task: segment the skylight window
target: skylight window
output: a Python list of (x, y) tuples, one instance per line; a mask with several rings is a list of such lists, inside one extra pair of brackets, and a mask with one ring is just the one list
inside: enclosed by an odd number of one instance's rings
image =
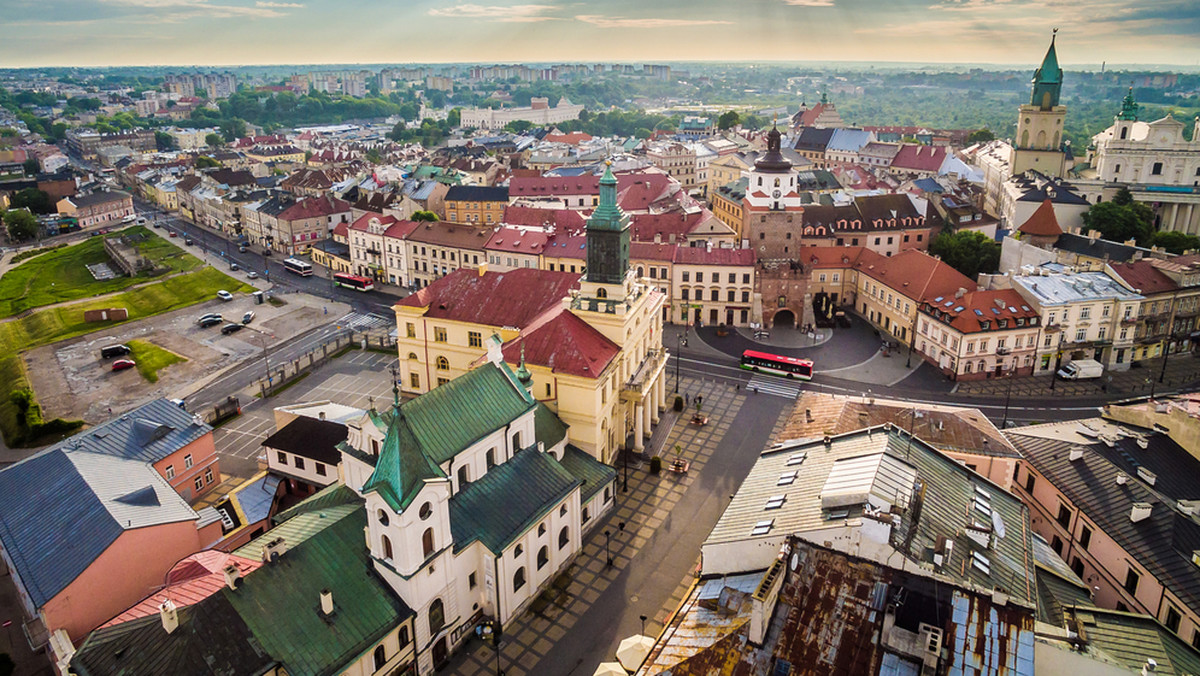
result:
[(974, 311), (976, 315), (982, 317), (983, 315), (982, 311), (978, 309), (975, 309)]
[(979, 552), (973, 552), (972, 557), (972, 566), (981, 572), (986, 575), (990, 575), (990, 562), (988, 558)]
[(977, 496), (975, 499), (974, 504), (976, 510), (986, 517), (990, 517), (991, 512), (990, 505), (987, 501), (982, 498)]
[(774, 523), (774, 519), (770, 519), (757, 522), (751, 532), (751, 536), (760, 536), (768, 534), (772, 528)]
[(789, 485), (794, 482), (798, 475), (798, 471), (793, 471), (788, 473), (782, 474), (777, 482), (777, 486)]
[(957, 306), (954, 308), (954, 312), (960, 312), (964, 310), (965, 308), (962, 306)]
[(788, 466), (797, 466), (803, 463), (807, 456), (807, 452), (800, 452), (790, 456), (786, 464)]
[(765, 508), (767, 510), (780, 509), (786, 501), (786, 495), (776, 495), (768, 498)]

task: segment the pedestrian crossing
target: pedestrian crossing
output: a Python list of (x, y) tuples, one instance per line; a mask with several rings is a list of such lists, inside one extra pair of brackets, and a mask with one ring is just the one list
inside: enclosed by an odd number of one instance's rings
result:
[(394, 328), (394, 321), (382, 316), (372, 313), (366, 313), (350, 312), (338, 319), (336, 323), (339, 327), (356, 331), (366, 331), (378, 328)]
[(757, 374), (752, 377), (747, 385), (747, 389), (752, 393), (759, 393), (782, 397), (792, 400), (797, 398), (801, 390), (801, 385), (796, 382), (765, 375)]

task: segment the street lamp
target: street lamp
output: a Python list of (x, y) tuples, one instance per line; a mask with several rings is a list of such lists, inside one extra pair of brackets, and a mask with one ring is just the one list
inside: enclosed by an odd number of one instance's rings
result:
[(1012, 383), (1015, 373), (1016, 360), (1014, 359), (1013, 365), (1008, 370), (1006, 394), (1004, 412), (1002, 420), (1001, 430), (1007, 429), (1007, 424), (1009, 409), (1011, 395)]
[(476, 628), (476, 632), (478, 636), (486, 641), (490, 639), (494, 649), (496, 657), (496, 676), (504, 676), (504, 672), (501, 668), (501, 653), (500, 642), (502, 631), (500, 624), (497, 620), (483, 620)]
[(604, 532), (606, 540), (606, 567), (613, 567), (613, 558), (611, 552), (610, 544), (611, 536), (611, 531), (607, 529)]
[(681, 353), (682, 347), (687, 346), (686, 327), (685, 329), (685, 333), (677, 336), (676, 368), (675, 393), (676, 395), (679, 391), (680, 375)]

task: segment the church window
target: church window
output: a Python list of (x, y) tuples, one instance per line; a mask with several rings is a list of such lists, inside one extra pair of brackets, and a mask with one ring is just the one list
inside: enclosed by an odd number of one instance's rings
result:
[(386, 663), (386, 652), (383, 644), (376, 647), (373, 655), (374, 669), (377, 671), (383, 668)]
[(415, 325), (411, 322), (406, 324), (406, 334), (408, 338), (415, 338), (416, 336)]
[(492, 469), (495, 465), (495, 449), (489, 449), (485, 455), (485, 463), (488, 470)]
[(481, 332), (471, 331), (468, 334), (468, 338), (469, 346), (478, 348), (482, 346)]
[(420, 389), (420, 381), (419, 374), (415, 372), (410, 373), (410, 386), (414, 389)]
[(517, 544), (514, 549), (514, 558), (519, 558), (523, 553), (523, 547), (521, 544)]
[(461, 466), (458, 471), (458, 475), (459, 491), (463, 490), (470, 482), (469, 475), (469, 468), (466, 466)]
[(389, 519), (384, 509), (378, 509), (377, 512), (377, 519), (380, 525), (386, 528), (389, 524)]
[(558, 541), (558, 545), (560, 549), (565, 548), (569, 543), (569, 527), (565, 526), (560, 530)]
[(434, 332), (434, 341), (442, 343), (447, 342), (447, 333), (445, 327), (435, 327)]
[(537, 534), (539, 536), (544, 536), (546, 532), (546, 526), (544, 522), (538, 525)]
[(760, 232), (760, 240), (765, 240), (765, 232)]
[(521, 566), (515, 573), (513, 579), (513, 592), (520, 590), (526, 583), (526, 577), (525, 568)]
[(419, 510), (419, 517), (423, 520), (427, 520), (432, 514), (432, 506), (430, 502), (426, 502), (422, 504)]
[(521, 433), (518, 431), (512, 435), (511, 442), (511, 447), (514, 453), (521, 448)]
[(434, 553), (435, 549), (434, 544), (434, 534), (432, 528), (427, 528), (422, 535), (422, 545), (423, 557), (427, 558)]
[(450, 366), (447, 358), (443, 356), (438, 356), (436, 360), (436, 368), (439, 370), (449, 370)]
[(777, 177), (774, 181), (774, 187), (780, 187), (780, 179), (778, 178)]
[(760, 175), (760, 177), (758, 177), (758, 185), (761, 186), (763, 185), (763, 179)]
[(477, 581), (476, 574), (473, 572), (468, 575), (468, 585), (469, 589), (474, 589), (477, 585)]
[(607, 299), (607, 290), (603, 288), (597, 288), (597, 298), (602, 299)]
[(385, 534), (381, 540), (384, 560), (391, 560), (393, 557), (393, 548), (390, 540)]
[(1128, 128), (1123, 128), (1121, 129), (1120, 138), (1121, 140), (1125, 140), (1127, 138)]
[(413, 352), (409, 352), (408, 359), (412, 361), (416, 361), (420, 359), (419, 358), (417, 354)]
[(445, 614), (444, 605), (441, 599), (435, 599), (430, 605), (428, 616), (430, 634), (437, 634), (445, 625)]
[(537, 569), (540, 570), (548, 563), (548, 548), (544, 546), (539, 549), (537, 556)]
[(1152, 166), (1151, 175), (1162, 175), (1163, 171), (1163, 162), (1155, 162)]

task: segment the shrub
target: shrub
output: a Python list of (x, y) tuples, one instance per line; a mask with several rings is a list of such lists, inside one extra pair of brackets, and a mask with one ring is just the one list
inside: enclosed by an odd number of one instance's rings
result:
[(662, 457), (656, 455), (651, 458), (650, 465), (650, 474), (656, 475), (660, 473), (662, 468)]
[(676, 412), (681, 412), (684, 407), (684, 400), (682, 396), (676, 395), (675, 398), (673, 407)]

